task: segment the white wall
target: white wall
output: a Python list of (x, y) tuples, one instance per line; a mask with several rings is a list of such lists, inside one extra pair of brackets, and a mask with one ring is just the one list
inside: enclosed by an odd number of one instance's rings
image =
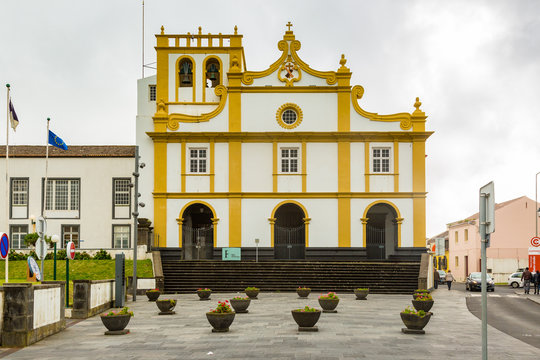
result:
[(270, 143), (242, 143), (242, 183), (242, 191), (247, 192), (272, 192), (273, 184), (273, 178), (272, 174), (273, 170), (273, 155), (272, 157), (273, 145)]
[(35, 288), (34, 291), (33, 316), (33, 329), (36, 329), (46, 325), (60, 321), (61, 317), (60, 313), (61, 301), (61, 287), (56, 287), (52, 288), (41, 289)]
[[(333, 93), (242, 93), (242, 100), (241, 104), (242, 116), (242, 131), (260, 132), (271, 131), (280, 132), (284, 131), (288, 132), (309, 131), (337, 131), (337, 94)], [(279, 108), (286, 103), (293, 103), (297, 105), (301, 108), (303, 115), (303, 119), (299, 126), (293, 129), (286, 130), (279, 125), (276, 119), (276, 114)]]
[(167, 192), (181, 192), (181, 143), (167, 143)]
[(399, 192), (412, 192), (413, 188), (412, 147), (412, 143), (399, 143)]
[(90, 292), (91, 296), (90, 301), (90, 308), (94, 308), (104, 304), (109, 303), (115, 299), (114, 294), (115, 296), (115, 280), (110, 282), (105, 282), (95, 283), (91, 284), (91, 288)]
[(214, 148), (215, 152), (214, 159), (215, 163), (214, 168), (215, 173), (214, 180), (214, 192), (227, 192), (229, 188), (229, 164), (228, 147), (228, 143), (215, 143)]
[(365, 192), (365, 143), (355, 142), (350, 144), (350, 154), (351, 162), (350, 166), (351, 176), (351, 192)]
[(333, 192), (338, 190), (338, 167), (337, 163), (338, 159), (337, 152), (337, 143), (306, 143), (307, 161), (307, 192)]

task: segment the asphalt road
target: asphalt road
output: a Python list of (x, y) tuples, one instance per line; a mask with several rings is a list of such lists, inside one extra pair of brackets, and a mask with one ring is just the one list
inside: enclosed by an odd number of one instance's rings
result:
[[(488, 292), (488, 324), (493, 327), (509, 335), (535, 347), (540, 349), (540, 305), (534, 302), (515, 294), (515, 290), (507, 286), (496, 286), (495, 292)], [(455, 283), (452, 287), (452, 291), (459, 291), (467, 294), (466, 303), (470, 312), (481, 320), (481, 292), (477, 291), (473, 292), (466, 291), (464, 284), (459, 283)], [(488, 349), (489, 347), (489, 337), (488, 339)], [(518, 290), (522, 292), (523, 288)]]

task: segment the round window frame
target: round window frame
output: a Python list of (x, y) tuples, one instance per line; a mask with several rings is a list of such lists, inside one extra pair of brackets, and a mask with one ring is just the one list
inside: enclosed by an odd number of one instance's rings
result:
[[(302, 121), (303, 117), (303, 114), (301, 109), (297, 104), (291, 103), (286, 103), (284, 104), (278, 108), (276, 115), (276, 119), (278, 123), (282, 128), (287, 129), (293, 129), (299, 126)], [(295, 112), (297, 117), (295, 122), (291, 124), (288, 124), (284, 122), (282, 118), (283, 114), (286, 110), (291, 110)]]

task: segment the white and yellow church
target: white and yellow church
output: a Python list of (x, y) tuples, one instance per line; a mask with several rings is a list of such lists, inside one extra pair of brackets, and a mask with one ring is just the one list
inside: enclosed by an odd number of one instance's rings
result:
[(156, 37), (157, 73), (138, 81), (137, 145), (146, 168), (141, 170), (140, 189), (141, 199), (146, 205), (139, 216), (151, 219), (154, 226), (154, 243), (156, 247), (180, 250), (182, 259), (221, 259), (223, 248), (241, 248), (242, 259), (252, 259), (256, 248), (261, 259), (363, 260), (368, 259), (400, 259), (417, 256), (425, 250), (426, 228), (425, 142), (432, 133), (425, 130), (426, 116), (417, 97), (413, 112), (384, 115), (364, 110), (359, 103), (364, 92), (362, 86), (350, 86), (351, 73), (344, 55), (336, 55), (336, 71), (313, 70), (300, 56), (301, 44), (295, 37), (289, 23), (282, 40), (278, 40), (276, 60), (264, 71), (247, 71), (241, 35), (235, 26), (233, 34), (202, 34), (201, 28), (194, 34), (168, 35), (164, 29)]

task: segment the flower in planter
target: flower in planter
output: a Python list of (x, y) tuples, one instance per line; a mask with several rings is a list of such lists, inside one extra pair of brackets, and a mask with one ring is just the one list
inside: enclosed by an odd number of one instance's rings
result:
[(152, 289), (145, 291), (147, 292), (151, 292), (149, 293), (155, 292), (159, 292), (161, 291), (157, 288), (153, 289)]
[(250, 298), (246, 296), (246, 297), (237, 296), (230, 299), (231, 300), (249, 300)]
[(428, 293), (425, 293), (427, 294), (417, 296), (415, 300), (418, 301), (433, 301), (433, 300), (432, 296)]
[(329, 292), (328, 294), (319, 296), (319, 299), (326, 300), (339, 300), (339, 298), (336, 294), (335, 292)]
[(416, 288), (415, 293), (430, 293), (430, 291), (426, 289), (417, 289)]
[(260, 289), (256, 287), (247, 287), (246, 286), (245, 291), (259, 291)]
[(304, 287), (300, 286), (296, 289), (299, 290), (312, 290), (308, 287)]
[(210, 309), (210, 312), (213, 313), (231, 313), (233, 312), (229, 304), (229, 301), (227, 300), (223, 301), (218, 301), (218, 307), (217, 305), (216, 309)]
[(124, 307), (119, 311), (109, 311), (109, 312), (102, 315), (104, 317), (112, 317), (116, 316), (127, 315), (134, 316), (133, 312), (128, 310), (130, 309), (128, 307)]
[(316, 312), (321, 311), (315, 308), (312, 308), (308, 306), (303, 307), (305, 308), (296, 309), (292, 311), (301, 312)]
[(211, 289), (207, 288), (201, 288), (197, 289), (197, 291), (213, 291)]
[(411, 309), (408, 305), (402, 312), (402, 313), (407, 314), (417, 315), (418, 316), (422, 318), (422, 317), (426, 316), (426, 312), (422, 310), (417, 311), (413, 309)]

